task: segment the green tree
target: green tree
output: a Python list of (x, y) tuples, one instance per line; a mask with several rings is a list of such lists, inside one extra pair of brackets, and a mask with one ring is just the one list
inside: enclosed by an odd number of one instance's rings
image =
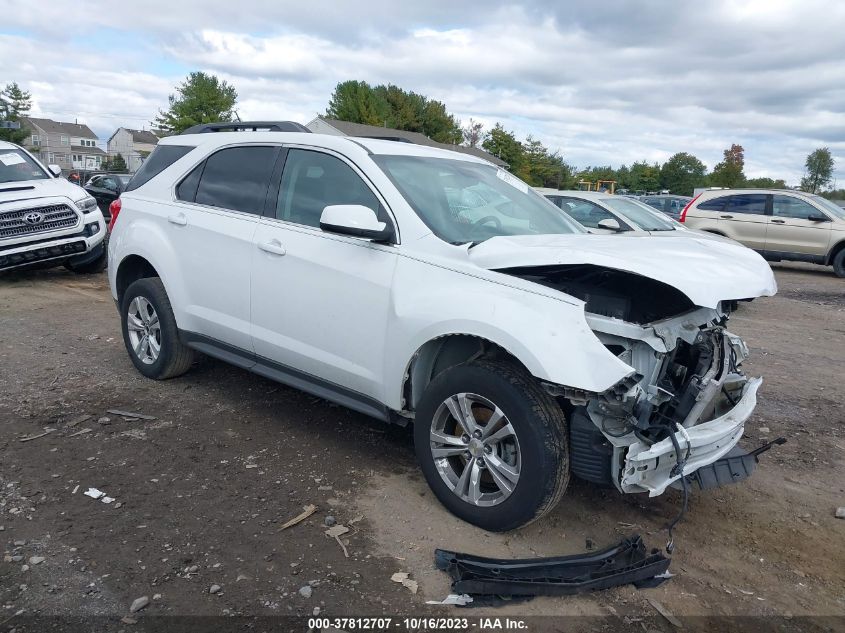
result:
[(750, 188), (771, 189), (787, 189), (786, 182), (782, 179), (774, 179), (766, 177), (760, 177), (758, 178), (748, 179), (745, 181), (745, 185)]
[(660, 186), (660, 166), (656, 163), (651, 165), (644, 161), (639, 161), (632, 164), (629, 170), (628, 178), (626, 183), (628, 188), (634, 191), (640, 191), (653, 192), (659, 190)]
[(744, 168), (744, 151), (743, 147), (737, 144), (732, 144), (731, 148), (724, 150), (724, 159), (714, 167), (713, 172), (710, 174), (709, 181), (710, 186), (718, 186), (731, 188), (735, 188), (743, 185), (745, 181)]
[(221, 81), (215, 76), (200, 72), (191, 72), (184, 82), (177, 87), (177, 95), (169, 95), (169, 106), (167, 111), (160, 111), (154, 125), (166, 135), (177, 134), (197, 124), (232, 121), (237, 98), (236, 89), (225, 81)]
[(695, 187), (703, 185), (706, 173), (706, 167), (697, 157), (685, 152), (678, 152), (671, 157), (660, 167), (660, 185), (671, 192), (679, 195), (692, 196)]
[(459, 121), (452, 115), (447, 112), (445, 104), (391, 84), (371, 86), (365, 81), (350, 80), (338, 83), (331, 97), (326, 112), (326, 117), (352, 122), (422, 133), (435, 141), (451, 144), (459, 144), (463, 137)]
[[(28, 116), (31, 106), (31, 93), (22, 90), (15, 81), (6, 86), (0, 94), (0, 121), (21, 122), (24, 117)], [(18, 144), (23, 144), (31, 133), (23, 125), (17, 129), (0, 129), (0, 140), (7, 141)]]
[(470, 118), (469, 123), (462, 128), (463, 142), (467, 147), (476, 147), (483, 141), (483, 123), (473, 120), (475, 119)]
[(817, 193), (830, 183), (834, 167), (834, 160), (828, 147), (823, 147), (815, 150), (808, 155), (806, 159), (805, 166), (807, 175), (801, 180), (801, 189), (813, 193)]
[(128, 172), (128, 167), (126, 162), (122, 154), (118, 153), (110, 162), (110, 170), (116, 172), (120, 173), (124, 173)]
[(376, 94), (367, 82), (351, 80), (338, 83), (330, 99), (326, 113), (327, 117), (339, 120), (372, 125), (382, 126), (386, 125), (389, 108), (383, 96)]
[(506, 130), (500, 123), (496, 123), (493, 129), (486, 134), (482, 143), (482, 148), (486, 151), (496, 156), (508, 164), (508, 170), (512, 173), (517, 174), (526, 163), (525, 150), (523, 146), (516, 138), (514, 134)]

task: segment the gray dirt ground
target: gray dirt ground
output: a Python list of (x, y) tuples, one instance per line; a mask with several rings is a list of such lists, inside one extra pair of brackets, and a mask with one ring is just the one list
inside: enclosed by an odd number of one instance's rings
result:
[[(423, 604), (448, 594), (448, 579), (432, 567), (433, 549), (440, 547), (496, 556), (550, 555), (583, 552), (587, 538), (601, 547), (637, 531), (655, 548), (666, 544), (662, 527), (681, 501), (674, 490), (657, 499), (616, 494), (575, 480), (557, 510), (528, 528), (507, 534), (488, 534), (453, 518), (436, 503), (415, 466), (409, 434), (210, 359), (203, 359), (185, 377), (162, 383), (141, 378), (127, 358), (105, 275), (78, 277), (62, 269), (0, 276), (0, 539), (5, 553), (0, 568), (0, 632), (14, 625), (15, 612), (101, 616), (118, 624), (135, 598), (149, 596), (152, 603), (139, 615), (309, 615), (319, 606), (323, 615), (456, 613)], [(688, 515), (677, 530), (672, 580), (653, 590), (626, 587), (586, 596), (540, 599), (495, 610), (495, 614), (612, 614), (628, 623), (647, 617), (650, 628), (665, 628), (647, 599), (659, 601), (677, 615), (845, 615), (845, 520), (833, 518), (835, 507), (845, 505), (845, 410), (841, 382), (845, 369), (845, 283), (827, 269), (776, 264), (779, 296), (743, 305), (731, 320), (732, 330), (745, 337), (753, 353), (746, 368), (765, 377), (757, 409), (742, 444), (751, 447), (783, 435), (789, 442), (767, 453), (754, 477), (738, 486), (693, 495)], [(329, 513), (352, 528), (344, 540), (350, 558), (324, 533), (323, 520)], [(319, 508), (311, 518), (283, 532), (279, 526), (312, 502)], [(407, 571), (421, 584), (417, 595), (389, 580), (394, 571)], [(117, 500), (109, 506), (82, 495), (93, 485)], [(155, 420), (127, 420), (105, 410), (122, 409), (155, 416)], [(27, 442), (18, 440), (53, 429), (52, 433)], [(311, 598), (298, 593), (311, 580)]]

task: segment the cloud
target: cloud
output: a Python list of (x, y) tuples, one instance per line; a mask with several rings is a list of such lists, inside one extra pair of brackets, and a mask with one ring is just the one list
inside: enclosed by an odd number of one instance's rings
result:
[(837, 160), (840, 181), (845, 175), (845, 40), (840, 36), (845, 4), (819, 1), (756, 0), (711, 2), (705, 7), (687, 3), (607, 1), (600, 8), (585, 0), (564, 3), (529, 0), (519, 5), (503, 1), (399, 3), (376, 0), (360, 3), (314, 1), (307, 3), (243, 0), (235, 9), (225, 1), (202, 1), (126, 3), (117, 7), (103, 0), (89, 0), (81, 12), (77, 3), (58, 1), (50, 4), (62, 20), (45, 20), (21, 0), (0, 0), (6, 22), (0, 29), (0, 58), (20, 60), (12, 78), (33, 91), (38, 113), (68, 118), (76, 114), (107, 136), (115, 127), (151, 121), (189, 69), (203, 69), (220, 75), (238, 88), (241, 117), (307, 120), (324, 110), (335, 83), (352, 78), (393, 83), (443, 101), (459, 118), (501, 123), (521, 136), (531, 134), (578, 166), (664, 160), (677, 151), (693, 152), (711, 167), (721, 159), (722, 150), (735, 142), (745, 146), (748, 176), (767, 175), (798, 183), (806, 155), (818, 146), (830, 146)]

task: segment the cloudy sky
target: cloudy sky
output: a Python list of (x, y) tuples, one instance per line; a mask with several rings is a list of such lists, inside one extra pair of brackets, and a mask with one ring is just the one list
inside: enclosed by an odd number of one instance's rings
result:
[(335, 83), (348, 79), (393, 83), (443, 101), (463, 122), (472, 117), (490, 126), (498, 120), (521, 137), (532, 134), (576, 166), (631, 163), (636, 160), (663, 161), (678, 150), (692, 152), (712, 168), (732, 142), (745, 146), (747, 175), (780, 178), (797, 185), (808, 152), (828, 145), (837, 160), (838, 187), (845, 186), (845, 2), (808, 0), (693, 1), (677, 0), (525, 2), (431, 0), (425, 3), (372, 0), (345, 2), (262, 0), (218, 1), (176, 0), (115, 3), (102, 0), (0, 0), (0, 83), (16, 81), (33, 94), (34, 115), (88, 123), (104, 141), (118, 126), (147, 127), (186, 73), (197, 69), (218, 74), (238, 88), (241, 119), (289, 119), (306, 122), (324, 111)]

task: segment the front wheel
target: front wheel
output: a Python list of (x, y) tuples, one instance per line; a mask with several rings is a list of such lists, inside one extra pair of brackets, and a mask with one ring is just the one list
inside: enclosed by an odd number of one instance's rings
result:
[(121, 313), (122, 331), (126, 349), (136, 369), (146, 377), (161, 380), (178, 376), (186, 372), (191, 366), (194, 356), (193, 351), (181, 342), (176, 322), (168, 296), (160, 279), (156, 277), (140, 279), (134, 282), (127, 288), (121, 302)]
[(840, 278), (845, 278), (845, 248), (843, 248), (834, 256), (832, 263), (835, 275)]
[(415, 417), (414, 430), (415, 450), (427, 482), (443, 505), (461, 519), (491, 531), (505, 531), (525, 525), (542, 516), (554, 507), (566, 489), (569, 475), (566, 419), (557, 402), (539, 386), (533, 377), (511, 363), (496, 361), (478, 361), (453, 367), (436, 376), (423, 394)]

